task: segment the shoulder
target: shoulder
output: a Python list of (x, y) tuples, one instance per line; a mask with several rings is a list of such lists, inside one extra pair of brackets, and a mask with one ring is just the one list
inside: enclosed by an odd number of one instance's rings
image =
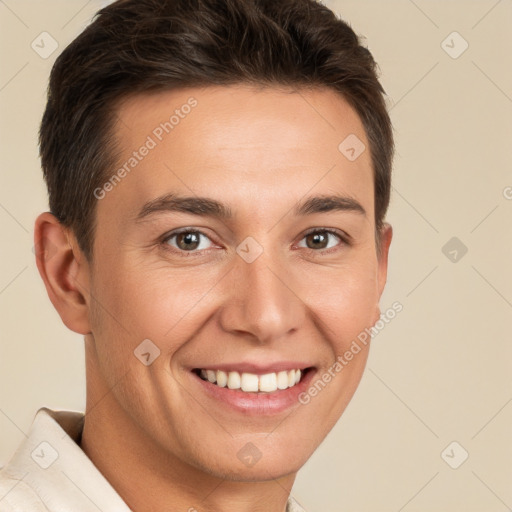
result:
[(55, 500), (52, 494), (54, 488), (58, 487), (59, 471), (50, 467), (58, 456), (57, 449), (65, 456), (63, 447), (74, 444), (60, 424), (59, 420), (68, 428), (73, 435), (77, 435), (83, 415), (72, 411), (55, 411), (42, 407), (36, 412), (29, 432), (7, 462), (4, 467), (0, 469), (0, 512), (48, 512)]

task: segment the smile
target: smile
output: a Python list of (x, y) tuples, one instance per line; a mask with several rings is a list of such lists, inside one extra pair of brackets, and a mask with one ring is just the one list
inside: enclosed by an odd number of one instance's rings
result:
[(262, 365), (244, 362), (240, 364), (226, 365), (215, 368), (196, 367), (188, 373), (193, 377), (192, 385), (202, 392), (218, 413), (220, 408), (226, 412), (233, 412), (254, 417), (267, 417), (284, 413), (300, 406), (299, 395), (307, 389), (318, 370), (316, 367), (300, 363), (280, 362), (274, 364)]
[(300, 369), (294, 369), (263, 374), (261, 375), (245, 372), (216, 370), (196, 369), (195, 373), (202, 379), (220, 387), (226, 387), (233, 390), (240, 390), (247, 393), (271, 393), (293, 387), (301, 381), (302, 373)]

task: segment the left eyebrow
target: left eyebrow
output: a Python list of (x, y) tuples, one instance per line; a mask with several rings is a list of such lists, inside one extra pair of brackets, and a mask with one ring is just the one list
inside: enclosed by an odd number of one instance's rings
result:
[(366, 211), (362, 205), (355, 199), (347, 196), (335, 195), (322, 195), (308, 198), (307, 200), (296, 205), (293, 211), (294, 215), (298, 216), (319, 213), (335, 211), (343, 211), (359, 213), (366, 217)]

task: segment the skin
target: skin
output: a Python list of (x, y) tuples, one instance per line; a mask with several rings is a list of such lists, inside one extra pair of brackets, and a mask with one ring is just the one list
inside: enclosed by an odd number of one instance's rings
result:
[[(82, 448), (133, 511), (202, 511), (283, 512), (297, 473), (339, 419), (359, 384), (368, 355), (368, 344), (308, 405), (297, 404), (280, 415), (246, 415), (221, 406), (203, 392), (189, 369), (236, 361), (298, 360), (311, 363), (320, 378), (360, 333), (380, 319), (379, 301), (386, 282), (388, 252), (393, 230), (387, 223), (381, 233), (381, 254), (376, 253), (373, 178), (369, 149), (351, 162), (337, 149), (341, 141), (353, 133), (370, 148), (360, 118), (344, 99), (329, 89), (299, 91), (232, 86), (190, 89), (133, 96), (121, 103), (116, 134), (122, 150), (119, 160), (120, 167), (162, 121), (193, 96), (199, 103), (116, 187), (97, 203), (97, 224), (92, 265), (82, 254), (72, 233), (47, 212), (37, 218), (34, 237), (42, 249), (51, 247), (51, 258), (38, 258), (38, 267), (51, 300), (67, 327), (85, 336), (87, 399)], [(165, 212), (134, 220), (145, 202), (170, 192), (190, 196), (207, 196), (230, 206), (234, 218), (222, 220), (187, 213)], [(309, 196), (337, 193), (357, 200), (366, 212), (332, 211), (294, 217), (292, 209)], [(185, 226), (205, 233), (193, 256), (176, 237), (162, 242), (162, 236)], [(251, 264), (238, 255), (235, 248), (250, 235), (264, 250)], [(147, 367), (133, 353), (143, 339), (151, 339), (161, 354)], [(236, 453), (250, 441), (263, 455), (251, 468), (241, 463)], [(350, 245), (321, 229), (334, 229), (351, 236)], [(304, 234), (315, 227), (327, 238), (322, 244)]]

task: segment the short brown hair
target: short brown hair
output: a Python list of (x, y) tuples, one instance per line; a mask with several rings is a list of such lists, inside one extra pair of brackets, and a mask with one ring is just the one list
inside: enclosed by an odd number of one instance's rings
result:
[(369, 142), (374, 174), (376, 229), (380, 231), (389, 204), (394, 146), (391, 122), (384, 101), (385, 92), (377, 77), (377, 66), (369, 50), (361, 45), (358, 37), (349, 25), (316, 0), (119, 0), (99, 11), (92, 22), (57, 58), (50, 75), (47, 103), (39, 133), (40, 153), (44, 175), (48, 189), (50, 209), (62, 224), (72, 229), (85, 256), (91, 261), (94, 235), (96, 198), (93, 191), (104, 182), (108, 171), (115, 165), (116, 156), (113, 130), (118, 102), (127, 95), (196, 86), (243, 84), (270, 86), (328, 87), (340, 93), (361, 118)]

